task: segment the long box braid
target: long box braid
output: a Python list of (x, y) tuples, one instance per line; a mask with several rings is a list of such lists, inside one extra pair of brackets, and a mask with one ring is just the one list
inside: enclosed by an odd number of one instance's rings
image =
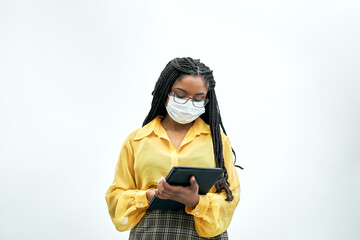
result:
[[(153, 97), (150, 110), (143, 123), (143, 127), (159, 115), (166, 116), (167, 112), (165, 107), (165, 103), (172, 86), (176, 80), (181, 79), (182, 76), (187, 75), (203, 76), (208, 86), (208, 91), (207, 98), (209, 99), (209, 103), (205, 107), (205, 113), (200, 116), (210, 127), (213, 145), (214, 157), (215, 157), (216, 167), (224, 169), (223, 175), (215, 185), (217, 194), (224, 189), (227, 196), (226, 201), (232, 201), (233, 199), (232, 191), (229, 189), (228, 174), (224, 161), (223, 154), (223, 148), (220, 129), (220, 127), (225, 135), (227, 134), (223, 125), (217, 100), (214, 88), (216, 84), (211, 69), (197, 59), (193, 59), (189, 57), (185, 58), (175, 58), (169, 62), (161, 73), (159, 78), (152, 93)], [(232, 149), (234, 156), (234, 164), (236, 160), (236, 156), (234, 150)], [(234, 165), (236, 166), (242, 168), (240, 166)]]

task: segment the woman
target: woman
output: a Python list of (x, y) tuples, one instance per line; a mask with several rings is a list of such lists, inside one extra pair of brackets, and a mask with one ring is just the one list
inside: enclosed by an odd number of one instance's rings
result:
[[(232, 158), (232, 148), (223, 126), (214, 89), (215, 83), (212, 72), (209, 68), (198, 60), (187, 57), (174, 59), (168, 63), (162, 72), (155, 86), (151, 108), (143, 123), (143, 127), (130, 134), (123, 145), (116, 168), (114, 181), (106, 193), (106, 199), (111, 218), (118, 231), (125, 231), (131, 229), (130, 239), (227, 239), (227, 229), (240, 197), (240, 187), (238, 178)], [(215, 167), (225, 169), (222, 177), (206, 195), (198, 195), (198, 185), (194, 176), (190, 180), (191, 185), (187, 187), (169, 185), (164, 178), (174, 165), (184, 166)], [(183, 203), (186, 208), (179, 210), (147, 210), (149, 201), (155, 195), (161, 199), (170, 199)]]

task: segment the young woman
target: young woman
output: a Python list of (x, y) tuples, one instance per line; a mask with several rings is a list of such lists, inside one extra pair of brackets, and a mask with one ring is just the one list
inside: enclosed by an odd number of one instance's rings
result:
[[(116, 168), (114, 181), (106, 193), (106, 199), (111, 218), (117, 230), (122, 231), (131, 230), (129, 239), (227, 239), (227, 230), (240, 197), (240, 185), (233, 161), (233, 154), (231, 145), (223, 126), (215, 93), (215, 81), (211, 70), (198, 60), (187, 57), (174, 59), (168, 63), (162, 72), (155, 86), (151, 108), (143, 123), (143, 127), (131, 133), (123, 145)], [(191, 185), (187, 187), (169, 185), (163, 177), (176, 165), (181, 166), (216, 167), (224, 169), (223, 176), (211, 190), (205, 195), (198, 195), (198, 185), (194, 177), (190, 178)], [(155, 195), (161, 199), (171, 199), (185, 204), (185, 209), (175, 210), (147, 210), (149, 201)]]

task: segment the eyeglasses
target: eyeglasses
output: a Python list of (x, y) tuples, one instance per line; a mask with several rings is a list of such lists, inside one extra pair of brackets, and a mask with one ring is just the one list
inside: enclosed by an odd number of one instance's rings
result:
[(203, 98), (192, 98), (185, 95), (181, 93), (177, 93), (171, 90), (171, 92), (174, 97), (174, 101), (179, 104), (185, 104), (189, 99), (193, 100), (191, 102), (195, 107), (200, 108), (204, 107), (209, 101), (209, 99)]

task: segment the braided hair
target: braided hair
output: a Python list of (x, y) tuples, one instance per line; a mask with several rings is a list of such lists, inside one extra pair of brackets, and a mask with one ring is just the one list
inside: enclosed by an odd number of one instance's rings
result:
[[(229, 188), (228, 175), (224, 162), (222, 140), (221, 138), (220, 127), (225, 135), (227, 134), (223, 125), (217, 100), (214, 88), (215, 88), (215, 81), (211, 70), (197, 59), (193, 59), (189, 57), (184, 58), (175, 58), (169, 62), (161, 73), (159, 78), (152, 93), (153, 97), (151, 108), (143, 123), (143, 126), (150, 122), (158, 115), (166, 116), (167, 113), (165, 103), (172, 86), (176, 80), (180, 80), (185, 75), (202, 76), (207, 84), (208, 88), (207, 98), (209, 99), (209, 103), (205, 107), (205, 112), (200, 116), (210, 127), (213, 145), (216, 167), (224, 169), (223, 175), (215, 185), (217, 194), (224, 189), (227, 196), (226, 201), (232, 201), (233, 197), (232, 192)], [(234, 150), (232, 149), (234, 155), (236, 160), (236, 156)], [(242, 168), (240, 166), (234, 165), (236, 166)]]

